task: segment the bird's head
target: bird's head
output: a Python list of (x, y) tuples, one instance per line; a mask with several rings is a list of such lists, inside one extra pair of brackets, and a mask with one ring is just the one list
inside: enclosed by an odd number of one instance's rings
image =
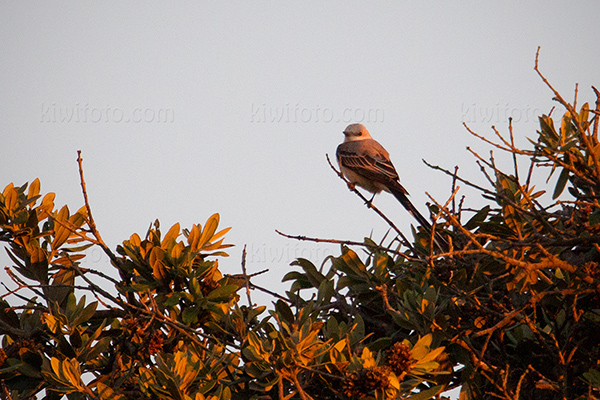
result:
[(371, 137), (366, 127), (361, 124), (357, 123), (353, 124), (347, 126), (343, 132), (345, 136), (345, 142), (363, 140), (372, 138)]

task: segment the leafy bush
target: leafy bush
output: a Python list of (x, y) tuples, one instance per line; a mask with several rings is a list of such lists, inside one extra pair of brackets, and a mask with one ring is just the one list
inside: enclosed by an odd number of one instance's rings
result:
[[(241, 302), (240, 292), (256, 289), (244, 267), (241, 275), (225, 276), (219, 271), (218, 260), (226, 255), (224, 237), (228, 229), (218, 230), (219, 214), (186, 230), (175, 224), (164, 235), (157, 220), (143, 237), (135, 233), (113, 251), (103, 241), (91, 215), (80, 157), (79, 164), (85, 205), (72, 215), (67, 206), (55, 210), (53, 192), (42, 197), (39, 180), (17, 187), (9, 183), (0, 196), (0, 236), (14, 265), (6, 269), (13, 283), (0, 298), (0, 398), (25, 399), (40, 395), (48, 399), (243, 399), (439, 399), (446, 390), (461, 386), (461, 398), (544, 399), (596, 398), (600, 392), (600, 143), (597, 136), (600, 95), (594, 110), (587, 103), (577, 109), (553, 91), (565, 111), (558, 128), (550, 115), (541, 115), (538, 135), (527, 150), (515, 146), (511, 127), (507, 139), (494, 130), (497, 142), (472, 133), (514, 159), (512, 172), (502, 172), (492, 155), (488, 160), (473, 152), (488, 184), (485, 188), (437, 166), (452, 177), (456, 189), (445, 206), (435, 201), (430, 207), (436, 233), (416, 230), (411, 244), (400, 231), (387, 247), (368, 238), (362, 243), (342, 242), (340, 256), (326, 258), (319, 267), (302, 258), (292, 264), (297, 268), (285, 276), (291, 289), (277, 298), (274, 309)], [(476, 188), (490, 202), (465, 221), (464, 199), (455, 203), (459, 184)], [(85, 249), (100, 245), (120, 278), (85, 267)], [(536, 171), (558, 176), (551, 200), (532, 184)], [(528, 164), (524, 175), (517, 162), (524, 159)]]

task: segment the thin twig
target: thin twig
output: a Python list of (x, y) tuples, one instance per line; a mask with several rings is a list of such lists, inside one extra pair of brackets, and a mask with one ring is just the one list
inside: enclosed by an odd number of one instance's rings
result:
[(494, 142), (481, 135), (478, 134), (469, 128), (467, 124), (463, 122), (463, 125), (469, 133), (488, 144), (501, 150), (512, 153), (514, 151), (522, 155), (531, 156), (533, 152), (529, 151), (520, 149), (512, 148), (498, 132), (495, 128), (493, 128), (494, 132), (500, 137), (503, 142), (506, 142), (506, 145), (502, 145)]
[[(518, 183), (519, 180), (519, 171), (517, 159), (517, 152), (513, 151), (512, 150), (513, 164), (514, 164), (515, 178)], [(512, 149), (516, 149), (514, 138), (512, 121), (512, 117), (510, 118), (509, 119), (509, 130), (511, 143), (511, 147)]]
[(19, 286), (25, 287), (34, 292), (38, 296), (42, 298), (46, 298), (45, 297), (44, 293), (38, 291), (33, 288), (32, 285), (29, 285), (20, 278), (14, 274), (14, 273), (10, 268), (6, 267), (5, 268), (6, 272), (13, 281), (14, 282)]
[(11, 396), (10, 392), (5, 384), (4, 380), (0, 380), (0, 387), (2, 392), (2, 396), (4, 400), (13, 400), (12, 396)]
[(97, 240), (98, 244), (113, 262), (115, 266), (119, 265), (119, 261), (117, 256), (110, 250), (103, 240), (96, 226), (96, 224), (93, 218), (91, 208), (88, 197), (82, 164), (83, 160), (81, 156), (81, 150), (77, 151), (78, 156), (77, 160), (79, 168), (80, 182), (84, 199), (85, 205), (87, 212), (87, 217), (86, 219), (92, 233)]
[(459, 181), (465, 184), (470, 187), (471, 187), (480, 191), (491, 195), (495, 195), (495, 193), (481, 186), (479, 186), (465, 179), (455, 175), (455, 173), (436, 165), (430, 164), (425, 160), (422, 160), (427, 166), (435, 170), (438, 170)]
[[(22, 300), (26, 303), (30, 301), (30, 298), (19, 294), (18, 292), (24, 289), (28, 288), (28, 286), (26, 286), (18, 284), (17, 288), (11, 290), (8, 287), (4, 282), (1, 282), (2, 286), (7, 290), (7, 293), (0, 295), (0, 299), (3, 299), (11, 295), (13, 295), (18, 298)], [(5, 271), (9, 269), (9, 267), (5, 267)]]
[[(460, 186), (454, 187), (454, 189), (450, 197), (446, 202), (443, 209), (439, 209), (439, 210), (434, 219), (434, 222), (432, 226), (431, 233), (430, 241), (436, 243), (442, 252), (452, 253), (452, 246), (440, 233), (435, 231), (435, 227), (437, 226), (437, 220), (441, 217), (448, 206), (454, 199), (460, 188)], [(433, 260), (433, 246), (431, 246), (430, 258)], [(426, 191), (426, 195), (433, 201), (433, 197)]]
[(595, 93), (597, 97), (595, 105), (595, 113), (593, 126), (593, 130), (592, 137), (595, 143), (598, 143), (598, 128), (599, 124), (598, 121), (600, 118), (600, 92), (596, 87), (592, 86), (592, 88)]
[(251, 300), (250, 287), (250, 283), (246, 268), (246, 246), (245, 244), (242, 253), (241, 267), (244, 278), (248, 303), (248, 306), (252, 308), (253, 304)]
[[(454, 169), (454, 175), (453, 173), (452, 180), (451, 191), (454, 192), (456, 187), (457, 180), (459, 168), (457, 164)], [(452, 212), (455, 214), (459, 214), (457, 213), (455, 197), (453, 197), (452, 200)]]
[(379, 250), (401, 256), (405, 258), (410, 261), (418, 261), (419, 259), (409, 256), (406, 253), (383, 246), (377, 245), (369, 244), (361, 242), (346, 240), (328, 239), (316, 238), (300, 235), (292, 235), (286, 234), (278, 230), (275, 230), (278, 234), (284, 237), (301, 241), (310, 241), (320, 243), (327, 243), (340, 244), (350, 246), (358, 246), (365, 247), (369, 249), (373, 249)]
[(544, 76), (539, 69), (539, 57), (540, 47), (538, 46), (535, 59), (535, 65), (534, 69), (542, 80), (551, 90), (554, 94), (556, 99), (569, 111), (572, 120), (575, 124), (577, 128), (581, 133), (581, 137), (582, 137), (588, 153), (592, 160), (594, 167), (594, 171), (598, 180), (600, 180), (600, 162), (596, 156), (594, 156), (594, 147), (590, 140), (590, 137), (586, 133), (577, 117), (576, 118), (577, 113), (575, 108), (567, 102), (564, 99), (554, 87), (549, 82)]
[[(250, 279), (254, 277), (265, 273), (269, 271), (269, 269), (265, 269), (252, 274), (246, 274), (247, 280), (249, 287), (249, 289), (254, 290), (258, 290), (268, 294), (276, 298), (287, 302), (292, 303), (289, 299), (280, 295), (275, 292), (269, 290), (253, 283)], [(234, 274), (236, 275), (225, 274), (225, 277), (236, 279), (241, 279), (239, 278), (245, 279), (243, 274)]]
[(540, 139), (538, 136), (538, 140), (536, 145), (534, 145), (534, 154), (530, 159), (530, 163), (529, 167), (526, 181), (525, 185), (528, 189), (530, 186), (530, 184), (533, 172), (534, 166), (536, 165), (536, 161), (535, 161), (538, 155), (538, 151), (540, 144)]
[(412, 246), (408, 240), (404, 235), (388, 217), (376, 207), (372, 203), (371, 201), (367, 199), (356, 189), (355, 185), (348, 181), (344, 175), (334, 167), (330, 159), (328, 154), (326, 154), (327, 160), (331, 168), (335, 171), (339, 178), (343, 180), (347, 184), (348, 188), (363, 200), (369, 209), (370, 208), (374, 210), (380, 217), (386, 221), (391, 228), (395, 230), (402, 239), (404, 245), (414, 252), (416, 251)]
[(302, 400), (313, 400), (313, 398), (305, 392), (304, 391), (298, 379), (298, 374), (293, 374), (292, 377), (293, 382)]

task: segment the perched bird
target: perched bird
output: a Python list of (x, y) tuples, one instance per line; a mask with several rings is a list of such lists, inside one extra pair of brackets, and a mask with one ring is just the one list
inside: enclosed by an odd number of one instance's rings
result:
[(398, 174), (391, 161), (385, 148), (372, 138), (365, 126), (361, 124), (351, 124), (344, 131), (345, 139), (337, 148), (336, 155), (342, 173), (351, 183), (359, 186), (375, 195), (383, 191), (393, 194), (406, 210), (425, 228), (431, 230), (431, 224), (415, 207), (407, 197), (408, 193), (400, 183)]

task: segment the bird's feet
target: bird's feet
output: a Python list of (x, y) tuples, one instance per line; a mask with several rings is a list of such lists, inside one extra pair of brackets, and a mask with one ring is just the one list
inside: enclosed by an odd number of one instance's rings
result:
[(373, 195), (370, 199), (365, 202), (365, 205), (369, 208), (373, 207), (372, 206), (372, 202), (376, 194), (373, 194)]

